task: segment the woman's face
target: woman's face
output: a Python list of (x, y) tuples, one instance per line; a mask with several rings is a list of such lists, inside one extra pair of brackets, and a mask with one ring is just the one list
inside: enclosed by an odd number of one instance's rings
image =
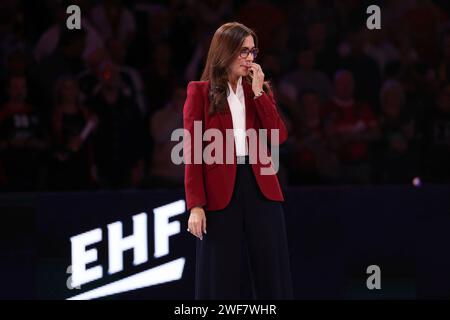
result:
[[(244, 77), (249, 75), (250, 69), (250, 62), (254, 61), (253, 53), (249, 52), (246, 58), (241, 57), (239, 53), (233, 62), (230, 67), (231, 76), (237, 78), (241, 76)], [(250, 35), (245, 38), (245, 39), (239, 52), (251, 51), (255, 46), (253, 37)]]

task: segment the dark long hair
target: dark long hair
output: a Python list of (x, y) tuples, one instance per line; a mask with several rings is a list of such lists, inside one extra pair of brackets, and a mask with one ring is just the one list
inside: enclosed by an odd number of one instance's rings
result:
[[(228, 91), (228, 77), (229, 67), (239, 54), (242, 44), (247, 36), (252, 36), (256, 47), (258, 46), (258, 38), (253, 30), (238, 22), (230, 22), (224, 24), (217, 29), (212, 39), (208, 53), (206, 63), (200, 80), (210, 82), (209, 92), (210, 104), (209, 114), (213, 114), (217, 112), (223, 112), (226, 107)], [(243, 80), (251, 84), (252, 80), (252, 76), (250, 75), (243, 78)], [(266, 81), (263, 88), (266, 93), (269, 89), (269, 84)]]

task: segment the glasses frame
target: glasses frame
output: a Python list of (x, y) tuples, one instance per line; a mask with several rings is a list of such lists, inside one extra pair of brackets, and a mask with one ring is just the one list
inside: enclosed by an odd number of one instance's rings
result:
[(252, 47), (254, 48), (250, 49), (246, 47), (245, 47), (240, 50), (239, 55), (242, 58), (246, 59), (251, 52), (253, 57), (255, 60), (259, 53), (259, 49), (256, 47)]

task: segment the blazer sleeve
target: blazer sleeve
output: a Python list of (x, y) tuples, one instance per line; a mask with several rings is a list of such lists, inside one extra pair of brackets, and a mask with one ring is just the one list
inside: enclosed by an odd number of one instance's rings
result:
[[(281, 144), (286, 141), (288, 136), (288, 132), (282, 119), (278, 113), (276, 103), (274, 99), (271, 89), (268, 93), (263, 93), (259, 98), (254, 99), (258, 116), (262, 124), (263, 128), (268, 130), (267, 134), (267, 138), (270, 143), (274, 145)], [(279, 131), (279, 140), (277, 143), (276, 141), (272, 142), (271, 139), (271, 130), (278, 129)]]
[[(202, 160), (197, 164), (194, 163), (194, 141), (197, 140), (200, 142), (199, 150), (201, 158), (203, 154), (203, 144), (202, 144), (204, 112), (203, 104), (203, 100), (197, 84), (193, 82), (189, 82), (187, 89), (187, 97), (183, 109), (183, 121), (185, 137), (184, 138), (184, 149), (183, 151), (185, 167), (185, 176), (184, 180), (187, 208), (188, 212), (192, 208), (198, 206), (202, 207), (206, 205), (205, 191)], [(194, 120), (197, 124), (197, 126), (201, 126), (201, 136), (199, 137), (194, 136), (194, 133), (199, 134), (198, 130), (194, 132)]]

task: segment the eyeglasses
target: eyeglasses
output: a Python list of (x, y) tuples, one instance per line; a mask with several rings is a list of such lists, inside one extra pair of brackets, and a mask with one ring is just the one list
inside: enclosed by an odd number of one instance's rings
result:
[(243, 58), (247, 58), (250, 53), (252, 53), (254, 60), (257, 56), (259, 51), (259, 49), (255, 47), (256, 48), (251, 49), (251, 50), (248, 48), (242, 48), (240, 52), (240, 57)]

